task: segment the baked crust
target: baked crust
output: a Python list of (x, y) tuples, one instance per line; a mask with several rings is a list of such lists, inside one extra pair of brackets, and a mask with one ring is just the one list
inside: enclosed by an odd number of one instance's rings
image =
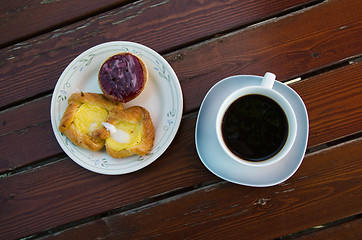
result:
[(82, 133), (76, 126), (74, 122), (74, 118), (80, 106), (84, 104), (93, 104), (104, 109), (109, 113), (113, 111), (120, 111), (124, 109), (123, 104), (119, 102), (115, 102), (109, 99), (102, 94), (92, 93), (86, 93), (80, 92), (72, 94), (68, 100), (68, 105), (60, 121), (58, 129), (72, 142), (76, 145), (93, 151), (99, 151), (104, 147), (105, 141), (103, 137), (105, 135), (107, 135), (107, 131), (103, 129), (99, 128), (86, 134)]
[[(142, 126), (141, 136), (141, 140), (139, 144), (133, 147), (123, 149), (118, 151), (118, 150), (113, 149), (105, 143), (107, 153), (111, 156), (115, 158), (122, 158), (130, 156), (137, 154), (141, 156), (148, 154), (152, 149), (154, 141), (155, 136), (155, 132), (152, 120), (149, 113), (145, 108), (138, 106), (134, 106), (129, 108), (122, 111), (115, 111), (110, 114), (107, 122), (115, 126), (121, 121), (132, 123), (141, 124)], [(108, 134), (102, 137), (109, 138), (110, 134), (107, 130)]]

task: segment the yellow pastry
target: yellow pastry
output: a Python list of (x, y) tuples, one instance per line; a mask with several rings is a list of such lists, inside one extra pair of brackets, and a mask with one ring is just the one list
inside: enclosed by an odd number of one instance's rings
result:
[(59, 131), (65, 134), (69, 139), (72, 142), (76, 145), (93, 151), (98, 151), (104, 147), (105, 140), (103, 139), (102, 135), (107, 133), (100, 129), (102, 122), (105, 122), (111, 111), (119, 110), (123, 110), (123, 103), (117, 103), (109, 99), (102, 94), (92, 93), (85, 93), (81, 92), (79, 93), (75, 93), (71, 95), (68, 101), (68, 105), (60, 121), (59, 127)]
[(145, 108), (138, 106), (134, 106), (122, 111), (115, 111), (110, 114), (106, 123), (103, 123), (103, 127), (107, 130), (108, 134), (102, 136), (107, 140), (105, 144), (107, 153), (114, 158), (122, 158), (137, 154), (142, 156), (150, 152), (153, 146), (155, 135), (155, 131), (149, 112)]

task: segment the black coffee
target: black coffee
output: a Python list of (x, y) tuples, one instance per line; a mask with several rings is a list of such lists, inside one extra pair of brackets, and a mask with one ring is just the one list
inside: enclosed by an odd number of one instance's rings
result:
[(230, 151), (240, 158), (251, 161), (263, 161), (273, 156), (279, 152), (284, 145), (286, 141), (288, 133), (288, 124), (286, 115), (277, 102), (265, 96), (254, 94), (243, 96), (233, 102), (226, 111), (223, 118), (221, 127), (223, 139)]

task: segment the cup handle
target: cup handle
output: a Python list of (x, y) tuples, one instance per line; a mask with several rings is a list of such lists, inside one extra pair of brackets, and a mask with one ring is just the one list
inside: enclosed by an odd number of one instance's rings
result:
[(276, 75), (272, 73), (268, 72), (264, 75), (264, 76), (261, 83), (261, 86), (268, 88), (272, 89), (271, 88), (273, 87), (276, 77)]

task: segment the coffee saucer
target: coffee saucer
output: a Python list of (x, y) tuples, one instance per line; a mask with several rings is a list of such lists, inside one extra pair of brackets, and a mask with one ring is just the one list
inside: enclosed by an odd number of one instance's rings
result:
[(250, 86), (260, 85), (263, 77), (248, 75), (239, 75), (226, 78), (215, 84), (207, 93), (201, 105), (197, 119), (195, 134), (196, 149), (201, 160), (205, 167), (217, 176), (227, 181), (242, 185), (258, 187), (264, 187), (276, 185), (283, 182), (292, 176), (298, 169), (304, 157), (307, 145), (309, 129), (309, 123), (307, 111), (303, 101), (297, 93), (287, 85), (277, 81), (272, 88), (277, 91), (289, 101), (295, 113), (297, 121), (297, 133), (295, 141), (289, 153), (282, 159), (274, 164), (263, 167), (263, 166), (256, 167), (243, 165), (234, 160), (225, 153), (218, 142), (216, 134), (216, 118), (218, 110), (225, 98), (234, 91), (239, 88)]

